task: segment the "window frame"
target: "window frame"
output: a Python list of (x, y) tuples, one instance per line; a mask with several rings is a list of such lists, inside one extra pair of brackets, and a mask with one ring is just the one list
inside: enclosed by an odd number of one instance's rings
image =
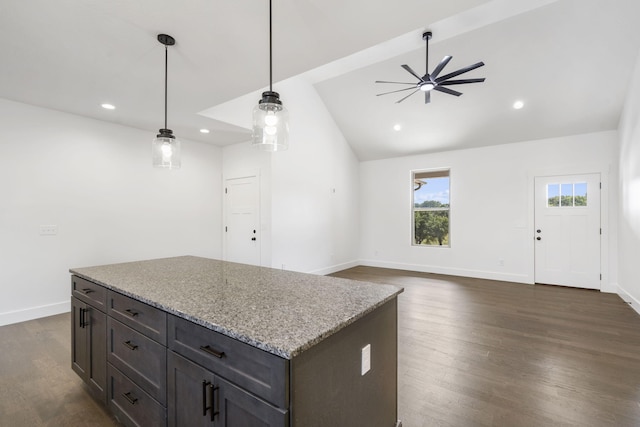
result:
[[(450, 167), (442, 167), (444, 168), (424, 169), (410, 170), (411, 184), (411, 193), (410, 200), (411, 206), (410, 213), (411, 217), (410, 222), (410, 231), (411, 247), (438, 248), (452, 248), (451, 208), (451, 178), (452, 172)], [(430, 244), (422, 244), (416, 243), (415, 232), (415, 219), (416, 213), (421, 211), (431, 212), (442, 211), (446, 211), (448, 218), (448, 237), (446, 245)], [(449, 193), (449, 206), (445, 208), (415, 208), (415, 182), (420, 174), (425, 175), (429, 175), (425, 178), (442, 178), (447, 177), (449, 181), (448, 189)]]

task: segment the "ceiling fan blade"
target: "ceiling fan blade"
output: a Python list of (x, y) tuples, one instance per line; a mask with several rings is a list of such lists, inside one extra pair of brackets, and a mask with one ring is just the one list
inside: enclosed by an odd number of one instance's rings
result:
[(415, 83), (402, 82), (386, 81), (375, 81), (375, 83), (385, 83), (398, 84), (402, 84), (415, 86), (417, 84)]
[(476, 78), (472, 79), (468, 79), (450, 80), (444, 81), (438, 84), (442, 86), (463, 84), (476, 83), (484, 82), (486, 78)]
[(416, 90), (403, 98), (396, 102), (397, 103), (399, 103), (403, 101), (412, 95), (419, 91), (419, 89), (416, 89)]
[(415, 77), (422, 82), (423, 81), (424, 81), (412, 68), (405, 64), (401, 65), (402, 69), (403, 68)]
[(426, 91), (425, 94), (425, 104), (429, 104), (431, 102), (431, 98), (430, 95), (431, 91)]
[(443, 59), (434, 70), (431, 74), (430, 76), (432, 81), (435, 80), (440, 73), (442, 71), (452, 58), (452, 56), (445, 56)]
[(381, 96), (383, 95), (395, 93), (409, 90), (414, 89), (415, 89), (415, 85), (414, 83), (413, 87), (396, 90), (383, 93), (377, 94), (375, 95), (377, 96)]
[(463, 68), (451, 73), (441, 77), (434, 81), (438, 84), (442, 83), (442, 82), (462, 74), (470, 71), (476, 69), (485, 65), (483, 62), (480, 62), (464, 68)]
[(452, 95), (457, 96), (461, 96), (462, 94), (463, 93), (444, 87), (440, 86), (436, 86), (433, 90), (435, 90)]

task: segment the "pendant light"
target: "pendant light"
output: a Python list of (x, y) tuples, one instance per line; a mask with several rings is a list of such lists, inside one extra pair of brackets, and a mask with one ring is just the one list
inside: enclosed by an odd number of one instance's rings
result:
[(167, 128), (167, 76), (168, 54), (168, 46), (175, 45), (175, 39), (168, 35), (160, 33), (157, 37), (158, 41), (165, 46), (165, 70), (164, 99), (164, 128), (160, 129), (158, 134), (152, 144), (152, 161), (154, 167), (158, 167), (172, 169), (177, 169), (181, 167), (180, 148), (180, 142), (173, 134), (172, 130)]
[(272, 91), (272, 72), (273, 68), (272, 63), (272, 15), (271, 0), (269, 0), (269, 91), (262, 92), (262, 98), (253, 110), (253, 123), (252, 146), (258, 148), (268, 151), (277, 151), (286, 150), (288, 146), (289, 121), (288, 112), (279, 98), (279, 93)]

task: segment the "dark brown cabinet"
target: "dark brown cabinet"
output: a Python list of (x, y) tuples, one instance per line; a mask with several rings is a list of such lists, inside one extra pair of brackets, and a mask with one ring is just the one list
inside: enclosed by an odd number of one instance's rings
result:
[(288, 416), (288, 411), (275, 407), (261, 399), (236, 386), (197, 364), (171, 351), (168, 354), (168, 371), (169, 427), (195, 426), (226, 427), (289, 427)]
[(75, 297), (71, 297), (72, 315), (72, 369), (88, 384), (89, 389), (96, 399), (102, 402), (106, 402), (107, 381), (106, 368), (106, 315), (95, 307), (82, 301)]

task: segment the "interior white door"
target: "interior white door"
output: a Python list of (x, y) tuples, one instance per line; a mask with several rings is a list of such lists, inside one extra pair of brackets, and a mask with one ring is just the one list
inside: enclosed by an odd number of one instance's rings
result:
[(535, 177), (535, 282), (538, 283), (596, 289), (600, 289), (600, 243), (601, 239), (600, 210), (600, 174), (595, 174)]
[(256, 265), (260, 265), (259, 218), (259, 185), (257, 176), (251, 176), (242, 178), (226, 179), (225, 184), (225, 260), (233, 262)]

